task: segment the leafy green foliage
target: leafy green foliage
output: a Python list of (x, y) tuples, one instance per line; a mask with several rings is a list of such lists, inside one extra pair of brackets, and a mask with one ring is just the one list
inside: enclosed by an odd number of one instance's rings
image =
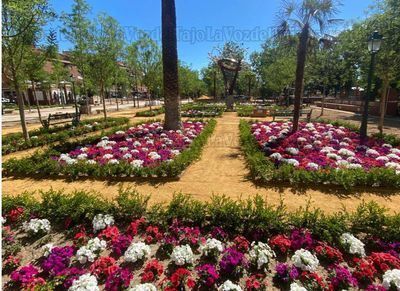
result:
[(118, 220), (127, 224), (133, 219), (144, 216), (149, 222), (167, 228), (175, 218), (186, 224), (209, 228), (221, 227), (231, 235), (250, 235), (256, 232), (268, 236), (280, 233), (287, 233), (294, 228), (308, 228), (316, 238), (333, 243), (339, 243), (338, 239), (342, 233), (349, 231), (353, 233), (371, 237), (378, 237), (387, 241), (396, 241), (400, 239), (400, 214), (389, 214), (387, 210), (373, 202), (362, 202), (355, 212), (349, 212), (344, 209), (329, 215), (316, 208), (309, 203), (304, 208), (300, 207), (295, 212), (288, 212), (282, 199), (278, 204), (269, 204), (266, 199), (258, 195), (246, 200), (234, 200), (225, 196), (213, 196), (209, 202), (203, 202), (196, 200), (191, 196), (180, 193), (175, 194), (170, 202), (165, 205), (159, 204), (149, 206), (150, 195), (141, 195), (136, 190), (120, 188), (118, 197), (113, 201), (108, 201), (102, 198), (98, 193), (86, 191), (77, 191), (68, 194), (62, 190), (58, 191), (52, 190), (40, 192), (40, 196), (33, 192), (26, 192), (18, 196), (2, 196), (3, 205), (2, 216), (6, 215), (11, 210), (22, 206), (25, 210), (25, 220), (32, 214), (48, 219), (56, 225), (64, 225), (66, 221), (72, 226), (79, 224), (90, 224), (94, 216), (99, 213), (110, 213)]

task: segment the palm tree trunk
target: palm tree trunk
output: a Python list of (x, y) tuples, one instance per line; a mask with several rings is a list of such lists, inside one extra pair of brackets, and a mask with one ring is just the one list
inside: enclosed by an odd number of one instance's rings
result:
[(162, 0), (162, 44), (163, 66), (163, 84), (165, 108), (165, 118), (164, 129), (169, 130), (176, 130), (181, 128), (180, 103), (179, 91), (178, 66), (177, 40), (176, 33), (176, 21), (175, 0)]
[(386, 103), (388, 95), (389, 83), (389, 81), (386, 77), (383, 81), (383, 85), (381, 97), (380, 108), (380, 115), (378, 127), (380, 134), (383, 134), (384, 118), (385, 118), (386, 110)]
[(297, 53), (297, 65), (296, 69), (295, 92), (294, 108), (293, 125), (293, 132), (297, 132), (298, 128), (300, 116), (300, 112), (301, 100), (303, 95), (304, 85), (304, 75), (306, 59), (308, 42), (309, 34), (309, 27), (306, 23), (300, 35), (299, 43)]

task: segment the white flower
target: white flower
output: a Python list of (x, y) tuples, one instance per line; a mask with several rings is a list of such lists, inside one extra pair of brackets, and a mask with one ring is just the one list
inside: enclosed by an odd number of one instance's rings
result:
[(353, 163), (348, 163), (350, 164), (346, 165), (346, 168), (349, 169), (359, 169), (363, 168), (361, 164)]
[(286, 159), (285, 162), (289, 164), (295, 166), (293, 167), (298, 167), (300, 163), (295, 159)]
[(103, 157), (103, 159), (112, 159), (113, 157), (113, 155), (111, 154), (105, 154)]
[(157, 291), (157, 287), (150, 283), (146, 283), (144, 284), (139, 284), (134, 286), (130, 286), (130, 288), (126, 291)]
[(171, 153), (175, 156), (179, 155), (180, 153), (180, 151), (178, 150), (171, 150)]
[(389, 162), (389, 158), (385, 156), (380, 156), (376, 158), (377, 161), (388, 162)]
[(350, 254), (354, 254), (364, 257), (365, 255), (364, 243), (363, 243), (358, 239), (356, 237), (349, 233), (343, 233), (340, 238), (340, 241), (343, 246), (347, 248), (347, 250)]
[(116, 159), (110, 159), (108, 162), (108, 164), (119, 164), (119, 161)]
[(304, 146), (304, 149), (309, 149), (309, 150), (313, 149), (313, 145), (309, 144), (308, 144)]
[(267, 265), (270, 261), (270, 259), (275, 257), (275, 254), (268, 244), (261, 242), (255, 243), (257, 242), (253, 242), (251, 246), (252, 246), (252, 248), (249, 252), (249, 257), (250, 255), (251, 260), (257, 264), (257, 268), (260, 269)]
[(328, 158), (336, 160), (341, 160), (342, 158), (338, 155), (334, 153), (328, 153), (327, 156)]
[(282, 155), (279, 153), (274, 153), (270, 155), (270, 158), (276, 160), (280, 161), (282, 159)]
[(385, 144), (382, 145), (382, 147), (385, 147), (390, 149), (394, 147), (390, 144), (385, 143)]
[(83, 160), (87, 159), (88, 155), (84, 153), (80, 154), (77, 156), (78, 161), (79, 160)]
[(87, 261), (92, 262), (93, 262), (99, 253), (106, 248), (107, 244), (106, 241), (100, 239), (96, 237), (97, 238), (91, 239), (89, 240), (86, 246), (83, 246), (78, 250), (76, 255), (78, 260), (81, 264), (85, 264)]
[(285, 151), (292, 155), (298, 155), (299, 151), (297, 148), (289, 147), (285, 149)]
[(392, 288), (395, 289), (400, 290), (400, 269), (395, 269), (386, 271), (383, 277), (382, 284), (384, 287), (384, 288), (388, 290)]
[(392, 154), (388, 154), (387, 157), (391, 159), (400, 160), (400, 156), (396, 155), (398, 154), (390, 153)]
[(206, 256), (218, 256), (224, 249), (222, 242), (216, 239), (212, 238), (208, 238), (205, 244), (204, 244), (200, 246), (200, 251)]
[(52, 250), (54, 246), (52, 243), (49, 243), (45, 245), (41, 248), (44, 253), (43, 256), (48, 257), (51, 253)]
[(307, 291), (307, 289), (301, 286), (295, 282), (293, 282), (290, 286), (290, 291)]
[(137, 168), (141, 168), (143, 165), (144, 161), (136, 159), (137, 160), (134, 160), (129, 164), (133, 166), (131, 167)]
[(85, 274), (80, 276), (77, 280), (74, 280), (71, 286), (68, 290), (71, 291), (99, 291), (98, 283), (96, 277), (90, 274)]
[(346, 160), (340, 160), (336, 162), (336, 165), (340, 167), (345, 167), (346, 169), (349, 164), (350, 163)]
[(310, 161), (307, 165), (307, 168), (315, 170), (318, 170), (319, 169), (319, 165), (315, 163), (311, 162)]
[(97, 214), (93, 219), (92, 223), (94, 231), (98, 231), (106, 228), (106, 227), (114, 224), (114, 219), (112, 215), (106, 214)]
[(161, 156), (156, 152), (150, 152), (148, 155), (150, 159), (154, 160), (161, 159)]
[(96, 164), (96, 161), (94, 160), (87, 160), (86, 163), (89, 164)]
[(336, 151), (334, 148), (330, 147), (323, 147), (320, 152), (323, 153), (330, 153)]
[(23, 229), (27, 232), (31, 232), (35, 234), (42, 232), (48, 233), (49, 232), (51, 227), (50, 224), (49, 220), (45, 219), (38, 219), (34, 218), (36, 219), (32, 219), (28, 222), (24, 222), (23, 225)]
[(310, 252), (309, 251), (304, 249), (300, 249), (295, 252), (291, 259), (292, 260), (294, 265), (299, 268), (305, 271), (307, 271), (314, 272), (318, 266), (319, 265), (319, 261), (316, 256), (315, 256)]
[(366, 155), (371, 157), (378, 156), (379, 156), (379, 152), (373, 149), (369, 149), (366, 151)]
[(354, 152), (344, 148), (343, 148), (339, 150), (338, 153), (340, 155), (349, 157), (350, 156), (355, 156), (355, 153)]
[(3, 225), (6, 223), (6, 218), (2, 216), (0, 216), (0, 220), (2, 226)]
[(307, 140), (307, 139), (303, 137), (298, 137), (297, 140), (297, 142), (301, 142), (300, 143), (308, 141)]
[(121, 135), (125, 134), (125, 132), (123, 131), (118, 131), (114, 134)]
[(119, 151), (124, 152), (129, 150), (129, 148), (127, 147), (121, 147), (120, 146)]
[(149, 246), (142, 242), (138, 242), (136, 243), (132, 243), (125, 252), (124, 257), (125, 261), (130, 262), (135, 262), (139, 260), (143, 260), (145, 257), (149, 256), (151, 251), (150, 246)]
[(194, 261), (193, 253), (189, 245), (185, 244), (187, 245), (177, 246), (173, 249), (172, 255), (171, 253), (171, 258), (174, 263), (179, 266), (182, 266), (186, 264), (192, 264)]
[(394, 154), (400, 155), (400, 149), (397, 148), (393, 148), (389, 151)]
[(132, 154), (128, 153), (127, 153), (123, 155), (123, 159), (128, 159), (132, 158)]
[(218, 291), (242, 291), (242, 288), (240, 286), (233, 283), (230, 280), (226, 280), (218, 289)]

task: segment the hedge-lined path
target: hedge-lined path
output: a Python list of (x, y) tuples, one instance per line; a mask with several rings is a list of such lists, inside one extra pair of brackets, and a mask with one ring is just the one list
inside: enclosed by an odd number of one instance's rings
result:
[(368, 201), (373, 200), (388, 208), (393, 212), (400, 211), (400, 193), (395, 195), (386, 195), (382, 189), (377, 195), (372, 192), (360, 192), (345, 196), (342, 191), (333, 191), (329, 193), (327, 189), (321, 190), (308, 190), (304, 192), (299, 191), (296, 187), (270, 188), (259, 187), (246, 178), (248, 173), (239, 145), (239, 131), (238, 126), (240, 118), (234, 113), (225, 113), (222, 118), (217, 118), (217, 125), (213, 134), (204, 149), (201, 159), (189, 166), (178, 181), (171, 181), (162, 183), (140, 182), (103, 181), (93, 180), (82, 180), (71, 182), (61, 179), (43, 179), (37, 180), (28, 178), (24, 179), (3, 178), (3, 193), (10, 194), (16, 194), (26, 191), (53, 189), (78, 190), (90, 190), (97, 191), (106, 197), (111, 199), (117, 195), (119, 187), (132, 187), (137, 189), (140, 193), (152, 195), (151, 202), (162, 202), (170, 200), (174, 192), (181, 192), (191, 194), (197, 199), (204, 201), (209, 199), (214, 194), (223, 194), (236, 199), (240, 197), (247, 198), (259, 194), (265, 196), (270, 203), (278, 203), (281, 196), (289, 210), (294, 210), (301, 206), (305, 206), (308, 200), (312, 201), (314, 205), (329, 213), (340, 210), (343, 203), (348, 210), (354, 210), (362, 200)]

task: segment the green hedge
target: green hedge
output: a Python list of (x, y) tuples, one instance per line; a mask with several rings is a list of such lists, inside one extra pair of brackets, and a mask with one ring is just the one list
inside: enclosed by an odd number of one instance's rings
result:
[[(81, 135), (99, 130), (122, 125), (128, 123), (130, 119), (123, 117), (117, 118), (109, 118), (105, 121), (103, 118), (91, 119), (82, 121), (78, 126), (72, 126), (72, 124), (68, 124), (61, 126), (52, 127), (48, 129), (44, 128), (29, 131), (29, 136), (32, 138), (28, 141), (24, 140), (22, 133), (13, 133), (2, 136), (2, 154), (5, 155), (15, 152), (56, 142), (62, 142), (72, 137)], [(86, 125), (90, 125), (95, 122), (99, 123), (91, 128), (86, 127)]]
[(259, 180), (265, 183), (288, 183), (296, 185), (314, 186), (318, 184), (323, 185), (334, 185), (341, 186), (347, 190), (351, 190), (353, 186), (376, 187), (386, 187), (390, 189), (400, 189), (400, 175), (397, 175), (393, 170), (380, 168), (375, 168), (368, 171), (361, 169), (344, 169), (342, 170), (328, 169), (317, 171), (309, 171), (302, 169), (297, 169), (291, 165), (287, 164), (277, 167), (274, 162), (267, 158), (260, 149), (254, 137), (251, 132), (251, 127), (248, 121), (240, 120), (240, 138), (242, 149), (245, 155), (248, 168), (249, 168), (251, 177), (255, 180)]
[(149, 110), (141, 111), (136, 113), (136, 117), (152, 117), (165, 113), (165, 109), (164, 107), (160, 107), (160, 108)]
[(45, 192), (40, 192), (40, 199), (34, 199), (35, 192), (26, 192), (18, 196), (3, 196), (2, 203), (2, 215), (17, 207), (25, 207), (25, 219), (32, 215), (49, 219), (54, 224), (63, 224), (66, 220), (71, 221), (73, 225), (80, 224), (90, 224), (94, 216), (99, 213), (108, 213), (114, 215), (115, 219), (125, 225), (135, 218), (145, 217), (151, 223), (167, 228), (173, 220), (177, 219), (188, 225), (194, 225), (207, 229), (217, 226), (227, 231), (233, 236), (240, 234), (250, 234), (256, 231), (269, 235), (286, 233), (295, 228), (308, 228), (317, 238), (330, 242), (336, 242), (343, 232), (349, 232), (365, 236), (378, 237), (388, 241), (400, 241), (400, 214), (388, 214), (388, 210), (374, 202), (362, 202), (354, 212), (349, 212), (344, 209), (339, 209), (336, 213), (329, 215), (308, 203), (305, 207), (292, 212), (287, 211), (283, 199), (276, 205), (268, 204), (266, 200), (258, 195), (246, 200), (234, 200), (225, 196), (213, 196), (209, 202), (201, 202), (188, 195), (180, 194), (175, 194), (169, 204), (161, 204), (149, 205), (150, 195), (142, 195), (131, 189), (120, 189), (118, 196), (112, 201), (102, 198), (101, 194), (94, 192), (77, 191), (72, 193), (66, 193), (62, 190), (52, 190)]
[[(103, 136), (112, 134), (119, 130), (126, 130), (129, 126), (113, 128), (113, 129), (95, 136), (90, 137), (82, 141), (70, 143), (65, 143), (61, 145), (53, 147), (43, 153), (36, 153), (29, 157), (21, 159), (10, 159), (3, 164), (3, 176), (67, 176), (75, 179), (81, 176), (86, 176), (98, 178), (125, 177), (166, 177), (170, 178), (179, 176), (189, 164), (200, 157), (202, 149), (215, 128), (216, 120), (210, 120), (199, 135), (195, 138), (190, 146), (170, 162), (166, 162), (156, 167), (133, 168), (130, 164), (123, 162), (116, 164), (99, 165), (97, 164), (88, 164), (83, 161), (75, 164), (61, 166), (57, 161), (52, 159), (52, 157), (68, 152), (83, 144), (92, 144), (98, 142)], [(155, 122), (153, 120), (146, 122)], [(137, 124), (142, 124), (142, 121)]]

